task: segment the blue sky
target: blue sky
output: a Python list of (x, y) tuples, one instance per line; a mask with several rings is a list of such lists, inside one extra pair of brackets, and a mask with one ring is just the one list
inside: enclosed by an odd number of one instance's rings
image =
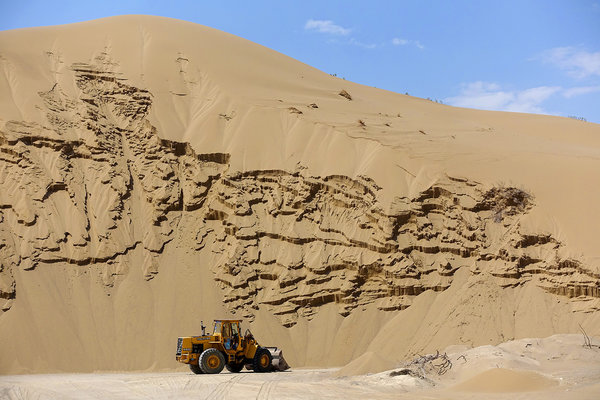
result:
[(464, 0), (348, 1), (203, 1), (79, 1), (0, 0), (0, 30), (75, 22), (121, 14), (145, 14), (166, 16), (191, 21), (226, 31), (276, 50), (327, 72), (359, 83), (426, 98), (437, 99), (452, 105), (486, 109), (531, 112), (580, 117), (600, 124), (600, 0), (540, 0), (468, 1)]

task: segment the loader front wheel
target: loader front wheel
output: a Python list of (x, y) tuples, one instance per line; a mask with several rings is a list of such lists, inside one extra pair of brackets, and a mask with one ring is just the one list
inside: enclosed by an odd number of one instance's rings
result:
[(199, 362), (200, 367), (203, 373), (210, 374), (216, 374), (220, 373), (223, 369), (225, 365), (225, 359), (222, 353), (218, 350), (214, 348), (209, 348), (201, 353), (200, 357)]
[(234, 373), (238, 373), (243, 369), (244, 365), (244, 363), (242, 362), (240, 363), (229, 363), (225, 365), (226, 368), (229, 372)]
[(270, 372), (272, 369), (272, 358), (271, 354), (268, 349), (260, 347), (257, 350), (253, 359), (253, 368), (255, 372)]
[(190, 370), (195, 374), (201, 374), (203, 373), (199, 365), (191, 364), (189, 364)]

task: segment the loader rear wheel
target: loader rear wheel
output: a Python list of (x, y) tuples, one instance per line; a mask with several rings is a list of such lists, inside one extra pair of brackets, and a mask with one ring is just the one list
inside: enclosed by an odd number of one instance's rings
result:
[(229, 372), (234, 373), (238, 373), (243, 369), (244, 365), (244, 363), (242, 362), (240, 363), (229, 363), (225, 365), (225, 367)]
[(271, 354), (268, 349), (260, 347), (257, 350), (253, 359), (253, 368), (255, 372), (270, 372), (272, 369), (272, 358)]
[(223, 369), (225, 365), (225, 359), (222, 353), (218, 350), (214, 348), (210, 348), (201, 353), (199, 360), (199, 364), (201, 369), (203, 373), (210, 374), (215, 374), (220, 373)]
[(190, 370), (195, 374), (201, 374), (203, 373), (199, 365), (191, 364), (189, 364)]

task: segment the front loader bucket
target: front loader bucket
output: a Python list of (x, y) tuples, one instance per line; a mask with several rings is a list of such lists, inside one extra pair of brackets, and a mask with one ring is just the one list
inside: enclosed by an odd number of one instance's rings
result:
[(278, 347), (267, 347), (272, 357), (272, 363), (274, 372), (275, 371), (284, 371), (290, 368), (290, 367), (287, 363), (282, 354), (282, 350), (277, 348)]

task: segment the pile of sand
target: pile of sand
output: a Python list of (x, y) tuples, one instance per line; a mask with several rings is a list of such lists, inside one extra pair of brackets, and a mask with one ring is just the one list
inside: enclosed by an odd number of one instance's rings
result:
[(0, 372), (127, 370), (165, 370), (177, 367), (172, 357), (177, 336), (198, 334), (201, 322), (229, 315), (243, 318), (263, 345), (279, 345), (292, 365), (340, 366), (349, 363), (342, 374), (383, 370), (411, 356), (457, 344), (493, 344), (520, 337), (540, 337), (585, 328), (590, 335), (600, 335), (600, 256), (595, 239), (600, 233), (600, 187), (600, 126), (566, 118), (458, 109), (341, 80), (246, 40), (195, 24), (158, 17), (124, 16), (71, 25), (0, 32), (0, 234)]
[(485, 371), (470, 379), (455, 386), (453, 389), (458, 391), (475, 392), (489, 392), (493, 393), (512, 392), (524, 392), (548, 389), (558, 385), (557, 382), (538, 373), (527, 371), (518, 371), (500, 368), (496, 368)]

